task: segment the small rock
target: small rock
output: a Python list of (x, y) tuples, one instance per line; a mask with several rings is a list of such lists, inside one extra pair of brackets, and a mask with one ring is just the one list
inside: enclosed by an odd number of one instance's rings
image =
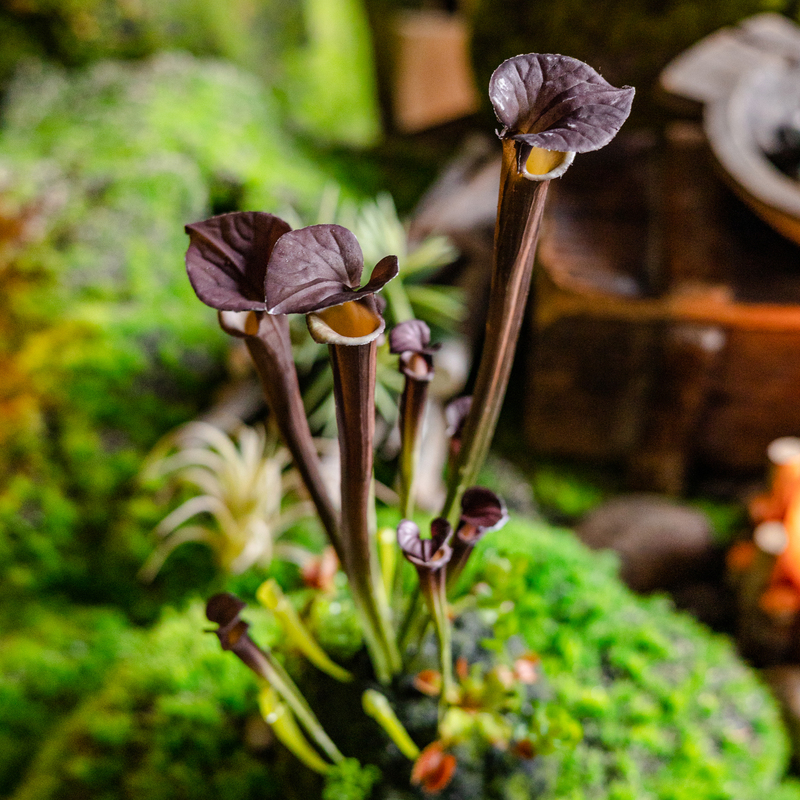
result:
[(580, 539), (592, 549), (612, 549), (619, 554), (621, 562), (621, 577), (634, 591), (647, 592), (659, 589), (669, 589), (704, 576), (713, 566), (718, 554), (709, 520), (703, 513), (657, 495), (639, 494), (618, 497), (590, 512), (578, 526), (576, 532)]

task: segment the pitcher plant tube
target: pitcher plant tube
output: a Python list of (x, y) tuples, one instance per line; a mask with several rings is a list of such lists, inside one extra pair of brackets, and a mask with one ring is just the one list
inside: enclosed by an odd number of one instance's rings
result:
[(260, 379), (267, 402), (283, 438), (316, 508), (320, 520), (338, 555), (342, 557), (337, 517), (322, 477), (318, 455), (314, 445), (303, 405), (290, 342), (288, 320), (266, 314), (265, 281), (267, 262), (276, 242), (291, 229), (282, 219), (265, 212), (236, 212), (217, 216), (185, 227), (191, 241), (186, 256), (186, 267), (190, 281), (199, 299), (217, 310), (221, 326), (225, 332), (244, 339)]
[(466, 486), (473, 484), (488, 452), (506, 389), (531, 282), (535, 253), (549, 182), (565, 173), (576, 154), (596, 150), (610, 142), (628, 116), (634, 92), (632, 87), (614, 88), (591, 67), (575, 59), (560, 55), (526, 54), (506, 60), (493, 72), (488, 92), (501, 128), (498, 132), (503, 148), (497, 219), (495, 229), (492, 276), (484, 347), (473, 394), (474, 401), (464, 428), (457, 465), (449, 477), (448, 493), (443, 515), (456, 525), (460, 497)]
[(454, 690), (450, 623), (447, 614), (446, 587), (446, 567), (452, 556), (450, 541), (453, 532), (450, 524), (444, 518), (438, 518), (431, 522), (430, 537), (426, 539), (421, 538), (419, 527), (413, 521), (406, 519), (401, 521), (397, 529), (398, 544), (404, 556), (416, 569), (419, 579), (419, 585), (434, 624), (440, 652), (442, 683), (442, 702), (452, 699)]
[[(199, 299), (218, 309), (223, 329), (246, 340), (276, 420), (306, 482), (346, 576), (375, 677), (387, 685), (424, 650), (425, 629), (432, 618), (441, 662), (438, 723), (434, 741), (423, 748), (408, 735), (386, 696), (371, 689), (362, 694), (363, 707), (414, 765), (410, 782), (433, 794), (449, 784), (457, 763), (450, 749), (460, 743), (509, 750), (515, 741), (529, 756), (537, 750), (536, 708), (526, 688), (535, 678), (535, 655), (514, 661), (514, 670), (501, 660), (486, 670), (462, 654), (454, 663), (447, 595), (482, 536), (507, 522), (506, 506), (493, 492), (473, 485), (488, 450), (505, 393), (532, 278), (536, 246), (549, 182), (565, 173), (577, 153), (599, 149), (614, 137), (629, 113), (634, 89), (612, 87), (586, 64), (564, 56), (528, 54), (504, 61), (491, 77), (490, 94), (499, 122), (503, 154), (486, 333), (473, 398), (461, 398), (448, 408), (448, 431), (451, 437), (447, 500), (426, 537), (413, 519), (415, 474), (429, 382), (434, 374), (434, 351), (426, 324), (406, 319), (390, 333), (390, 347), (406, 380), (401, 403), (401, 516), (391, 557), (379, 564), (374, 503), (373, 455), (375, 424), (376, 348), (386, 326), (375, 294), (399, 273), (396, 256), (381, 257), (362, 287), (363, 255), (355, 235), (340, 225), (322, 224), (296, 230), (270, 214), (253, 212), (224, 215), (187, 227), (191, 241), (186, 265)], [(312, 769), (329, 772), (342, 758), (279, 661), (252, 641), (239, 615), (244, 605), (230, 594), (211, 598), (207, 611), (223, 647), (231, 650), (266, 682), (260, 701), (265, 717), (276, 722), (275, 732)], [(304, 414), (288, 334), (287, 314), (303, 314), (313, 340), (327, 345), (332, 369), (341, 466), (341, 511), (337, 515), (319, 477), (319, 463)], [(275, 582), (266, 582), (257, 596), (283, 627), (285, 635), (310, 662), (340, 681), (372, 681), (372, 674), (354, 661), (352, 673), (337, 665), (314, 640), (312, 630)], [(406, 579), (393, 580), (398, 549), (416, 569), (419, 589), (408, 596)], [(387, 595), (395, 586), (401, 624), (399, 642)], [(323, 580), (320, 565), (318, 585), (332, 584), (331, 574)], [(474, 698), (480, 698), (480, 712), (475, 715)]]
[(231, 651), (279, 696), (319, 747), (335, 763), (342, 762), (343, 756), (324, 730), (303, 696), (286, 671), (270, 653), (261, 649), (252, 639), (248, 632), (249, 624), (240, 618), (240, 613), (247, 605), (233, 594), (221, 593), (210, 598), (206, 606), (206, 615), (209, 621), (219, 624), (215, 632), (223, 649)]
[(380, 573), (371, 521), (377, 339), (386, 327), (372, 295), (398, 273), (397, 257), (387, 256), (377, 263), (368, 284), (358, 289), (364, 265), (360, 247), (354, 235), (342, 226), (329, 224), (312, 226), (284, 234), (275, 245), (268, 265), (265, 284), (267, 307), (270, 314), (302, 313), (307, 315), (308, 329), (316, 342), (328, 344), (333, 374), (341, 469), (341, 498), (340, 559), (364, 623), (364, 632), (378, 677), (385, 682), (400, 669), (400, 656), (392, 629), (386, 592)]
[(392, 329), (389, 336), (390, 353), (399, 354), (399, 367), (405, 378), (404, 387), (399, 404), (399, 424), (401, 443), (399, 467), (400, 501), (400, 514), (405, 518), (410, 518), (414, 511), (414, 481), (418, 460), (427, 399), (428, 387), (434, 375), (433, 355), (439, 348), (430, 344), (431, 335), (429, 327), (422, 321), (414, 319), (402, 322)]
[(447, 585), (452, 586), (462, 571), (475, 546), (487, 532), (498, 530), (509, 520), (505, 505), (495, 493), (488, 489), (475, 486), (465, 490), (461, 500), (461, 513), (456, 531), (452, 540), (452, 554), (447, 572)]

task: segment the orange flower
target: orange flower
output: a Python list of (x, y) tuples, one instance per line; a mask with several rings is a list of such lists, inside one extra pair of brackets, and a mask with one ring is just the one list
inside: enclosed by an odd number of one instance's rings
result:
[(435, 741), (426, 747), (415, 762), (410, 780), (413, 785), (420, 785), (425, 792), (435, 794), (443, 790), (449, 783), (456, 768), (456, 757), (445, 751), (441, 741)]
[(433, 697), (438, 696), (441, 692), (442, 681), (441, 675), (438, 671), (431, 669), (421, 670), (414, 678), (413, 684), (416, 689), (423, 694)]

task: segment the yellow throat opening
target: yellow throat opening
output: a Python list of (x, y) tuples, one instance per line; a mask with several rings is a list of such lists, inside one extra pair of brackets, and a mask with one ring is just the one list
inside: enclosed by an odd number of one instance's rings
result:
[(554, 151), (537, 148), (533, 148), (526, 162), (526, 171), (532, 175), (544, 175), (550, 172), (562, 164), (569, 154), (561, 151)]
[(352, 301), (316, 312), (314, 313), (333, 331), (340, 336), (350, 338), (358, 338), (370, 335), (379, 327), (381, 320), (375, 313), (358, 301)]

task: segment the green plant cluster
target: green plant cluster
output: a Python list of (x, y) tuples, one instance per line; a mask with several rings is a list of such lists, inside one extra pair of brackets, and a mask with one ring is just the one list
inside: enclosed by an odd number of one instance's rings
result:
[[(773, 699), (751, 671), (737, 659), (729, 642), (670, 609), (666, 600), (637, 598), (618, 582), (614, 560), (588, 551), (567, 532), (514, 520), (502, 531), (487, 536), (465, 577), (465, 585), (477, 585), (478, 611), (497, 636), (482, 643), (488, 650), (519, 638), (542, 659), (548, 692), (564, 721), (581, 726), (583, 738), (546, 756), (550, 787), (542, 800), (590, 800), (724, 798), (739, 800), (771, 796), (785, 800), (800, 799), (800, 786), (782, 781), (788, 757), (788, 745)], [(81, 796), (111, 800), (125, 791), (143, 800), (179, 800), (212, 796), (225, 800), (280, 797), (270, 754), (253, 751), (244, 732), (256, 711), (255, 685), (247, 668), (221, 650), (215, 638), (201, 633), (206, 624), (198, 603), (186, 613), (172, 612), (107, 673), (106, 682), (63, 721), (46, 727), (49, 734), (12, 800), (63, 800)], [(255, 608), (246, 615), (255, 626), (254, 638), (263, 645), (275, 645), (279, 634)], [(352, 763), (335, 779), (362, 793), (368, 777)]]
[(279, 1), (255, 3), (244, 0), (233, 0), (223, 8), (212, 0), (144, 0), (135, 4), (124, 0), (27, 0), (23, 3), (4, 3), (0, 12), (5, 44), (0, 61), (0, 79), (5, 78), (21, 57), (34, 56), (53, 59), (72, 67), (103, 58), (133, 58), (150, 56), (159, 50), (181, 48), (202, 56), (220, 56), (236, 61), (274, 58), (274, 47), (278, 33), (264, 37), (265, 11), (285, 10), (287, 6)]
[(356, 145), (372, 144), (380, 133), (371, 42), (362, 0), (305, 0), (301, 4), (288, 0), (230, 0), (224, 4), (211, 0), (28, 0), (0, 5), (0, 23), (4, 45), (0, 52), (0, 90), (23, 59), (32, 57), (43, 58), (72, 67), (110, 58), (145, 58), (165, 50), (184, 50), (201, 57), (220, 57), (258, 74), (267, 84), (284, 86), (292, 96), (284, 109), (316, 138)]
[(148, 529), (159, 519), (155, 508), (129, 507), (131, 484), (144, 454), (162, 433), (199, 412), (221, 374), (226, 338), (218, 331), (213, 311), (201, 313), (181, 266), (186, 245), (183, 225), (214, 212), (246, 207), (275, 207), (285, 201), (307, 206), (327, 179), (320, 167), (300, 153), (281, 129), (277, 109), (258, 81), (226, 63), (167, 53), (142, 63), (100, 62), (76, 73), (35, 62), (19, 73), (9, 89), (0, 139), (0, 188), (3, 216), (33, 217), (28, 234), (0, 253), (0, 274), (16, 276), (13, 293), (0, 304), (0, 329), (14, 337), (0, 348), (4, 374), (14, 377), (0, 389), (0, 403), (25, 410), (0, 429), (0, 503), (0, 594), (60, 589), (94, 602), (118, 602), (132, 592), (129, 584), (148, 551), (136, 537), (142, 523)]

